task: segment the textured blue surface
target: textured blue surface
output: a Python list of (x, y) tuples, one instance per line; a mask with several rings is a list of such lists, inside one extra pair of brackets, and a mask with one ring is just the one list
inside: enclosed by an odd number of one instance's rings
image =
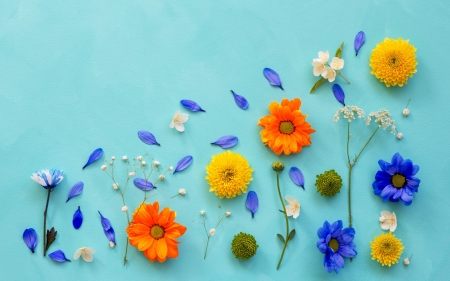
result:
[[(0, 205), (1, 245), (0, 270), (3, 280), (86, 280), (163, 279), (212, 280), (320, 280), (331, 278), (342, 280), (446, 280), (450, 271), (448, 266), (449, 200), (449, 103), (447, 70), (449, 63), (450, 4), (446, 1), (392, 0), (346, 1), (269, 1), (22, 1), (0, 2), (0, 164), (2, 175)], [(194, 157), (193, 164), (183, 172), (167, 176), (151, 198), (177, 211), (177, 220), (188, 228), (179, 245), (180, 257), (162, 264), (152, 264), (132, 246), (129, 250), (129, 263), (123, 267), (126, 219), (121, 210), (122, 203), (110, 180), (100, 169), (101, 160), (81, 170), (92, 150), (102, 146), (107, 157), (126, 155), (130, 158), (147, 153), (167, 168), (188, 154)], [(343, 51), (346, 66), (342, 71), (353, 84), (340, 83), (346, 95), (346, 104), (355, 104), (369, 112), (385, 108), (391, 111), (404, 138), (401, 142), (384, 130), (378, 133), (355, 167), (353, 182), (353, 206), (358, 256), (337, 275), (326, 273), (322, 266), (323, 256), (316, 248), (317, 230), (325, 221), (347, 220), (345, 122), (332, 123), (332, 117), (340, 105), (334, 98), (330, 84), (323, 85), (312, 96), (308, 93), (315, 80), (310, 63), (320, 50), (335, 51), (343, 40), (346, 44)], [(272, 100), (280, 102), (283, 97), (302, 99), (302, 109), (317, 132), (312, 137), (313, 144), (298, 155), (277, 157), (260, 142), (258, 119), (268, 113), (267, 107)], [(245, 206), (246, 195), (222, 201), (209, 191), (204, 171), (213, 155), (226, 150), (209, 144), (224, 135), (236, 135), (240, 142), (230, 150), (246, 156), (255, 172), (249, 189), (258, 192), (259, 211), (253, 220)], [(408, 39), (417, 49), (418, 71), (405, 87), (387, 88), (371, 74), (368, 62), (371, 50), (386, 37)], [(422, 167), (417, 176), (423, 180), (411, 206), (384, 202), (373, 194), (371, 185), (380, 159), (389, 160), (396, 151)], [(60, 264), (42, 256), (42, 221), (46, 192), (30, 179), (31, 173), (44, 168), (64, 169), (65, 178), (52, 194), (48, 219), (59, 233), (49, 252), (61, 249), (71, 258), (76, 249), (86, 245), (97, 250), (92, 265), (79, 260)], [(388, 268), (371, 260), (369, 242), (382, 231), (377, 220), (381, 210), (395, 211), (400, 224), (395, 233), (406, 245), (402, 258), (414, 255), (408, 268), (400, 263)], [(271, 163), (275, 160), (284, 161), (287, 168), (281, 175), (282, 194), (297, 197), (302, 205), (301, 217), (289, 220), (298, 233), (289, 245), (280, 270), (275, 270), (282, 247), (275, 234), (285, 231)], [(332, 199), (320, 197), (314, 188), (315, 175), (333, 168), (344, 177), (344, 189)], [(256, 256), (248, 261), (238, 261), (230, 252), (231, 239), (240, 231), (254, 234), (260, 246)], [(206, 210), (208, 228), (216, 224), (219, 213), (218, 205), (233, 213), (219, 227), (211, 239), (207, 259), (202, 260), (206, 239), (199, 211)], [(98, 210), (110, 220), (116, 232), (117, 246), (111, 250), (101, 228)], [(34, 256), (22, 241), (23, 230), (32, 227), (37, 230), (39, 241)], [(168, 127), (176, 110), (190, 114), (184, 134)], [(266, 67), (272, 68), (280, 75), (285, 91), (269, 85), (261, 71)], [(360, 121), (350, 151), (356, 151), (371, 132)], [(298, 166), (305, 176), (305, 192), (290, 180), (288, 168)], [(132, 185), (127, 192), (127, 203), (132, 210), (142, 199), (142, 192)], [(136, 135), (139, 130), (151, 131), (162, 146), (147, 146)], [(190, 113), (179, 104), (182, 99), (196, 100), (206, 112)], [(84, 221), (80, 229), (74, 230), (70, 219), (78, 205), (83, 209)], [(366, 33), (366, 42), (355, 58), (353, 40), (360, 29)], [(82, 194), (65, 203), (70, 188), (79, 181), (86, 183)], [(251, 106), (245, 111), (237, 107), (230, 90), (245, 96)], [(400, 113), (410, 98), (411, 116), (405, 117)], [(170, 199), (180, 188), (185, 188), (188, 194)]]

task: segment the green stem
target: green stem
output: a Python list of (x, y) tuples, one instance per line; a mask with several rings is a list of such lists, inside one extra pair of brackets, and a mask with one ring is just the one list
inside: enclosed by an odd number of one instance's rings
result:
[(208, 250), (209, 241), (211, 236), (209, 234), (208, 237), (206, 247), (204, 254), (204, 259), (206, 259), (207, 250)]
[(44, 250), (43, 255), (46, 256), (46, 242), (47, 244), (46, 235), (46, 221), (47, 213), (49, 202), (51, 190), (51, 188), (48, 188), (48, 194), (47, 198), (46, 205), (44, 213), (44, 218), (43, 235), (43, 240), (44, 238), (43, 244)]
[(354, 162), (355, 164), (357, 160), (368, 144), (372, 139), (377, 132), (380, 127), (378, 126), (371, 136), (365, 144), (357, 156), (355, 157)]
[(349, 80), (339, 71), (336, 73), (343, 78), (348, 84), (351, 84)]
[(127, 262), (127, 257), (126, 259), (127, 255), (129, 240), (129, 238), (127, 237), (126, 245), (126, 249), (124, 257), (124, 266)]
[(284, 201), (282, 197), (279, 182), (279, 171), (276, 172), (277, 178), (277, 184), (279, 197), (282, 205), (286, 221), (286, 232), (285, 241), (281, 256), (279, 262), (277, 266), (277, 270), (278, 270), (281, 264), (287, 245), (287, 244), (289, 241), (289, 227), (288, 218), (285, 206)]
[(351, 181), (352, 169), (354, 164), (352, 164), (349, 166), (348, 181), (348, 202), (349, 220), (349, 226), (352, 227), (352, 223), (351, 206)]

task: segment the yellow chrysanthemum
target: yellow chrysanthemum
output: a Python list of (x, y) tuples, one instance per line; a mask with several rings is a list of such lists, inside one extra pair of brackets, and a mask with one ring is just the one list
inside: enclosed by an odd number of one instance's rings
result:
[(400, 239), (397, 238), (390, 232), (386, 234), (384, 233), (377, 237), (372, 241), (370, 242), (372, 251), (371, 253), (372, 257), (372, 260), (376, 260), (384, 266), (386, 265), (390, 267), (393, 264), (397, 263), (401, 255), (404, 248), (402, 244)]
[(385, 38), (383, 42), (378, 44), (375, 49), (373, 49), (370, 59), (370, 65), (372, 69), (371, 74), (375, 75), (381, 82), (385, 83), (387, 87), (399, 85), (401, 87), (405, 84), (407, 84), (408, 77), (413, 78), (413, 73), (417, 73), (416, 65), (418, 64), (415, 53), (416, 49), (413, 45), (409, 44), (409, 40), (404, 40), (400, 38), (396, 40), (394, 39)]
[(232, 198), (242, 193), (246, 193), (247, 187), (251, 180), (253, 180), (252, 175), (253, 170), (249, 165), (248, 161), (242, 156), (239, 154), (228, 151), (212, 157), (210, 164), (206, 168), (207, 174), (206, 178), (210, 186), (210, 192), (214, 191), (216, 195), (221, 198), (225, 197)]

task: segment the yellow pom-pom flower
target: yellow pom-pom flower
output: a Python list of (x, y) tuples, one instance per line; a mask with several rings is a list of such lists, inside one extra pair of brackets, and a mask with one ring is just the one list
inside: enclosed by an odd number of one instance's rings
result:
[(372, 69), (371, 73), (388, 87), (397, 85), (401, 87), (405, 84), (407, 84), (408, 77), (413, 78), (413, 73), (417, 72), (416, 65), (417, 67), (416, 55), (415, 53), (416, 49), (413, 45), (409, 44), (409, 40), (404, 40), (400, 38), (396, 40), (394, 39), (385, 38), (383, 42), (379, 43), (373, 51), (370, 57), (370, 65)]
[(247, 187), (252, 179), (253, 181), (252, 174), (253, 170), (246, 159), (239, 154), (228, 151), (212, 157), (210, 164), (206, 168), (207, 174), (206, 178), (210, 186), (210, 192), (214, 191), (216, 195), (220, 197), (232, 198), (242, 193), (246, 193)]
[(404, 248), (402, 244), (400, 239), (396, 238), (391, 232), (387, 233), (387, 234), (383, 233), (370, 242), (372, 251), (371, 253), (372, 257), (372, 260), (376, 260), (384, 266), (386, 265), (390, 267), (393, 264), (397, 263), (401, 255)]

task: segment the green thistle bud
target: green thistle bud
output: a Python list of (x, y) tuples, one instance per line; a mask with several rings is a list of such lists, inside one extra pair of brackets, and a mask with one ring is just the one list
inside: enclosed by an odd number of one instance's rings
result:
[(239, 234), (235, 235), (231, 245), (232, 247), (232, 252), (235, 256), (236, 258), (243, 259), (248, 259), (255, 255), (257, 250), (258, 246), (255, 239), (252, 235), (241, 232)]
[(340, 192), (340, 190), (342, 186), (342, 179), (339, 174), (334, 171), (335, 170), (331, 170), (324, 172), (324, 174), (317, 175), (316, 183), (315, 184), (317, 187), (318, 192), (323, 196), (326, 196), (331, 197)]
[(279, 172), (283, 170), (284, 168), (284, 163), (279, 161), (275, 161), (277, 162), (273, 162), (272, 167), (273, 170)]

